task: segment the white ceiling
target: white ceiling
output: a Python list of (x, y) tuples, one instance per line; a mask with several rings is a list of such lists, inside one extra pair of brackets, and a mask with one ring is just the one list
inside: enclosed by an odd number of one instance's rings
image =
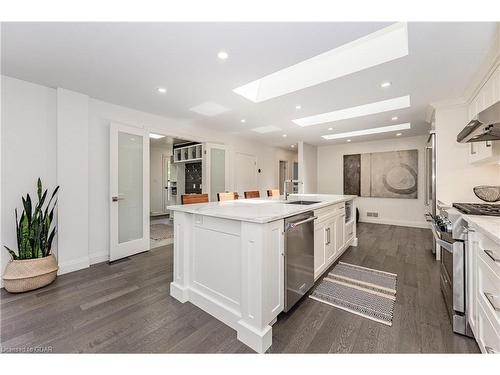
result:
[[(287, 147), (300, 140), (319, 145), (341, 143), (347, 140), (323, 140), (320, 135), (392, 125), (391, 116), (399, 116), (397, 123), (411, 122), (413, 129), (403, 132), (403, 136), (424, 134), (428, 127), (424, 122), (427, 105), (432, 102), (461, 96), (489, 50), (494, 36), (496, 23), (412, 23), (408, 24), (409, 42), (409, 55), (405, 57), (312, 87), (259, 103), (254, 103), (231, 91), (237, 87), (381, 29), (391, 23), (333, 23), (2, 23), (2, 74), (54, 87), (61, 87), (85, 93), (95, 98), (169, 117), (195, 120), (203, 126), (259, 140), (272, 145)], [(294, 119), (410, 94), (411, 108), (303, 128), (292, 123)], [(213, 102), (231, 110), (208, 118), (189, 110), (205, 102)], [(353, 142), (395, 137), (393, 133), (354, 137)], [(260, 134), (250, 129), (267, 126), (279, 127), (282, 131)], [(226, 50), (230, 57), (224, 61), (217, 59), (217, 52)], [(379, 84), (384, 81), (393, 82), (391, 87), (382, 90)], [(157, 87), (167, 87), (166, 95), (158, 95)], [(300, 104), (301, 110), (294, 109)]]

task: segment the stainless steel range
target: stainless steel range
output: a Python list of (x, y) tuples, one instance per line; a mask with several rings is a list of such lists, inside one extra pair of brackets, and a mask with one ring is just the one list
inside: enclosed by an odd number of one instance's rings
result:
[(472, 332), (468, 324), (466, 305), (466, 246), (468, 246), (467, 237), (467, 224), (462, 218), (460, 212), (453, 208), (449, 207), (440, 209), (439, 215), (430, 215), (431, 228), (435, 238), (436, 243), (440, 248), (441, 253), (440, 264), (440, 285), (452, 324), (453, 332), (472, 337)]
[(479, 215), (496, 216), (500, 216), (500, 204), (486, 204), (464, 203), (454, 203), (453, 206), (461, 212), (470, 215)]

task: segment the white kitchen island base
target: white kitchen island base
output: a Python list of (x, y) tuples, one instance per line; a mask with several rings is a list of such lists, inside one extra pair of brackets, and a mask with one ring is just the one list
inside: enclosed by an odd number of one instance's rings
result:
[(272, 344), (272, 330), (270, 324), (283, 309), (284, 299), (283, 220), (262, 224), (231, 220), (179, 212), (174, 213), (174, 278), (170, 288), (170, 294), (181, 302), (189, 301), (236, 330), (238, 339), (257, 352), (265, 352)]
[[(237, 331), (237, 339), (261, 354), (272, 345), (272, 327), (279, 313), (283, 311), (285, 299), (284, 218), (293, 215), (300, 209), (303, 213), (307, 208), (269, 201), (262, 203), (267, 206), (242, 201), (235, 203), (202, 204), (168, 207), (174, 211), (174, 236), (173, 281), (170, 286), (170, 295), (183, 303), (190, 302)], [(355, 237), (350, 239), (349, 244), (355, 241)]]

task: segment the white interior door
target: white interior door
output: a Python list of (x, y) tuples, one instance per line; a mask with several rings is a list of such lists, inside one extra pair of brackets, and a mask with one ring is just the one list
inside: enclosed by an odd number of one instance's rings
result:
[(110, 123), (110, 261), (112, 261), (148, 250), (150, 249), (149, 228), (149, 136), (147, 130), (114, 123)]
[(205, 143), (205, 150), (204, 159), (205, 165), (203, 173), (204, 174), (202, 188), (203, 186), (203, 191), (209, 195), (209, 200), (215, 202), (217, 201), (217, 193), (229, 191), (229, 158), (227, 146), (217, 144)]
[(256, 169), (257, 159), (255, 155), (237, 152), (236, 156), (235, 175), (236, 173), (235, 185), (237, 192), (243, 197), (244, 192), (247, 191), (259, 190), (257, 178), (257, 171)]

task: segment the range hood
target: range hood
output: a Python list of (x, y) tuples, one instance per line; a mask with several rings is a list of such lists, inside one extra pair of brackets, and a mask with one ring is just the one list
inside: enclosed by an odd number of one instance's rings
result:
[(457, 135), (457, 142), (463, 143), (500, 140), (500, 100), (478, 114), (477, 117), (470, 121), (464, 129)]

